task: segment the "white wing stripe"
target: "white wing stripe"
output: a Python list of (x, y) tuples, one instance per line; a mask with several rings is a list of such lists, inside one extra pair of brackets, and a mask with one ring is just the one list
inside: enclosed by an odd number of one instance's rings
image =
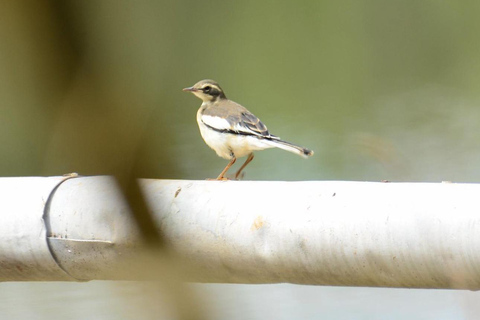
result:
[(243, 126), (239, 123), (235, 123), (233, 124), (229, 123), (226, 119), (220, 117), (205, 115), (201, 115), (201, 119), (203, 123), (217, 130), (227, 130), (255, 136), (264, 138), (264, 136), (252, 130), (247, 127)]
[(218, 117), (205, 115), (202, 115), (201, 119), (203, 123), (204, 123), (209, 126), (218, 130), (234, 130), (226, 119)]

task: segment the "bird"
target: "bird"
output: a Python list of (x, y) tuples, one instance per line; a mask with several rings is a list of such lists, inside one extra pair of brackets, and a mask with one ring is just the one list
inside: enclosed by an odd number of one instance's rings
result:
[(296, 154), (306, 158), (315, 154), (312, 150), (300, 146), (283, 140), (279, 137), (271, 134), (263, 122), (243, 106), (227, 98), (224, 91), (216, 81), (210, 79), (206, 79), (198, 82), (192, 86), (183, 89), (183, 91), (192, 93), (203, 101), (197, 113), (197, 120), (201, 135), (207, 145), (216, 152), (219, 157), (230, 160), (227, 165), (218, 176), (215, 180), (229, 180), (225, 176), (230, 167), (236, 162), (237, 158), (247, 156), (246, 161), (235, 174), (235, 179), (238, 180), (242, 171), (254, 158), (253, 151), (263, 150), (269, 148), (279, 148)]

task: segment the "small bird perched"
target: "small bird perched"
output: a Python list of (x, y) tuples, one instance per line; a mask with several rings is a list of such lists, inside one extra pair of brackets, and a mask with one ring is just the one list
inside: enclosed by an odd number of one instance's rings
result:
[(202, 137), (208, 146), (214, 150), (219, 156), (230, 161), (217, 178), (217, 180), (228, 180), (224, 176), (228, 170), (235, 162), (238, 157), (248, 156), (245, 162), (240, 168), (235, 175), (236, 180), (242, 171), (254, 158), (253, 151), (276, 147), (288, 151), (295, 153), (306, 158), (313, 155), (313, 151), (280, 139), (279, 137), (270, 134), (266, 126), (254, 115), (241, 105), (229, 100), (217, 82), (208, 79), (197, 82), (193, 87), (184, 88), (183, 91), (191, 92), (203, 101), (203, 102), (197, 113), (197, 120)]

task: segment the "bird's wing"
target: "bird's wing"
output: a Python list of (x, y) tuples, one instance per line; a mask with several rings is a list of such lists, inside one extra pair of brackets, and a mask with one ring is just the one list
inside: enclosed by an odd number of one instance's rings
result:
[(255, 135), (263, 137), (270, 137), (270, 134), (266, 126), (261, 122), (259, 118), (247, 111), (241, 113), (239, 117), (238, 122), (236, 126), (237, 131)]
[(224, 105), (221, 107), (213, 107), (206, 109), (201, 118), (202, 122), (208, 126), (218, 131), (228, 132), (246, 135), (252, 135), (264, 138), (271, 138), (276, 139), (277, 137), (270, 134), (266, 126), (254, 115), (242, 106), (230, 101), (229, 101), (228, 105)]

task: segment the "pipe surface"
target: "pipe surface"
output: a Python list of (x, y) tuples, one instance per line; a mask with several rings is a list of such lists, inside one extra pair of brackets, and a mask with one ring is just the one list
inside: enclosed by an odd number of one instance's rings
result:
[(480, 186), (472, 184), (426, 183), (324, 182), (204, 181), (177, 181), (143, 180), (142, 185), (163, 233), (177, 253), (202, 272), (191, 281), (239, 283), (290, 283), (318, 285), (386, 287), (419, 288), (457, 288), (479, 290), (480, 283)]
[(56, 190), (47, 213), (49, 232), (48, 241), (53, 255), (61, 268), (73, 278), (78, 281), (99, 280), (135, 280), (134, 275), (130, 268), (141, 245), (141, 240), (136, 223), (133, 221), (130, 209), (115, 179), (109, 176), (95, 176), (91, 177), (80, 177), (67, 180)]
[[(290, 283), (320, 285), (419, 288), (452, 288), (478, 290), (480, 286), (480, 202), (476, 199), (480, 193), (480, 185), (444, 183), (391, 183), (314, 181), (300, 182), (152, 180), (141, 179), (140, 184), (159, 229), (170, 246), (191, 272), (184, 275), (188, 281), (230, 283)], [(76, 177), (63, 182), (62, 178), (0, 178), (0, 191), (2, 195), (0, 214), (0, 281), (63, 280), (83, 281), (97, 279), (138, 280), (138, 273), (127, 271), (138, 258), (141, 238), (125, 201), (112, 177)]]
[(44, 220), (45, 210), (49, 203), (52, 192), (66, 179), (63, 177), (24, 177), (20, 178), (0, 178), (0, 281), (67, 281), (73, 279), (59, 267), (52, 255), (47, 242), (47, 232)]

